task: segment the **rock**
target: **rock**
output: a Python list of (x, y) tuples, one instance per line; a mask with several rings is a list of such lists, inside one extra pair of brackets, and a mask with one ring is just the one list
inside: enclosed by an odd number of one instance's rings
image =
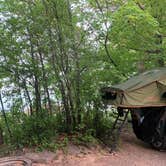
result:
[(36, 153), (26, 153), (24, 156), (29, 159), (33, 161), (35, 163), (43, 163), (44, 164), (52, 162), (56, 157), (56, 154), (52, 152), (46, 151), (42, 151), (44, 152)]

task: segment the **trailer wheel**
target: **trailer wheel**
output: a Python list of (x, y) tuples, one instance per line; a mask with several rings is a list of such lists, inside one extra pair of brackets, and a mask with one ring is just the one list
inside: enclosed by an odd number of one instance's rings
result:
[(156, 139), (151, 142), (152, 147), (158, 150), (165, 150), (166, 148), (166, 137), (162, 139)]

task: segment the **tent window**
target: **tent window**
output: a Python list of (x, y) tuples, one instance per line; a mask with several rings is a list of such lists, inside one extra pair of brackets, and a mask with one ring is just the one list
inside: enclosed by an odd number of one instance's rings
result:
[(117, 96), (117, 93), (115, 92), (105, 92), (102, 96), (103, 99), (106, 100), (115, 100)]
[(162, 98), (166, 98), (166, 93), (165, 91), (162, 95)]

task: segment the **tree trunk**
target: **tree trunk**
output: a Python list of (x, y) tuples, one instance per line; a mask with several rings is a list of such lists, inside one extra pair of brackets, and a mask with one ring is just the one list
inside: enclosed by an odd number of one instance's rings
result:
[(30, 50), (31, 57), (34, 71), (33, 70), (34, 80), (35, 98), (35, 102), (36, 110), (36, 114), (38, 114), (41, 109), (41, 99), (40, 90), (40, 86), (38, 76), (38, 71), (39, 73), (38, 67), (36, 63), (37, 61), (35, 57), (34, 50), (34, 48), (32, 40), (33, 37), (29, 30), (29, 28), (27, 28), (27, 30), (29, 34)]
[(9, 127), (8, 120), (7, 122), (7, 117), (5, 111), (2, 99), (1, 92), (0, 93), (0, 101), (2, 110), (2, 114), (4, 118), (5, 122), (9, 135), (10, 139), (12, 139), (12, 136), (11, 131)]
[(39, 87), (39, 82), (37, 76), (33, 76), (35, 77), (34, 82), (35, 80), (35, 86), (34, 84), (35, 90), (35, 100), (36, 110), (36, 114), (38, 114), (41, 109), (41, 99)]
[[(157, 66), (160, 67), (164, 67), (165, 65), (164, 59), (162, 53), (163, 55), (163, 51), (161, 47), (159, 51), (159, 57), (157, 59)], [(161, 46), (162, 48), (163, 39), (162, 35), (157, 35), (157, 44)]]
[(41, 51), (39, 49), (40, 63), (41, 61), (42, 71), (42, 75), (44, 84), (43, 88), (44, 86), (44, 90), (46, 94), (48, 103), (49, 110), (50, 116), (52, 113), (52, 106), (50, 98), (50, 96), (48, 88), (47, 80), (46, 73), (44, 65), (43, 58)]
[(3, 131), (1, 127), (0, 128), (0, 144), (1, 146), (4, 142), (3, 137)]
[(138, 61), (137, 64), (138, 73), (143, 73), (145, 70), (145, 65), (143, 61), (142, 59), (142, 61)]
[(27, 87), (26, 80), (23, 80), (23, 85), (25, 90), (26, 96), (27, 96), (30, 109), (30, 115), (34, 114), (33, 113), (33, 108), (32, 103), (29, 92)]
[[(68, 77), (70, 73), (69, 66), (69, 54), (67, 54), (64, 46), (65, 41), (64, 36), (62, 31), (63, 27), (62, 29), (61, 19), (58, 14), (59, 14), (57, 8), (57, 2), (55, 1), (51, 1), (51, 2), (53, 6), (52, 11), (53, 9), (53, 15), (55, 22), (54, 26), (56, 27), (56, 32), (55, 37), (51, 29), (51, 27), (48, 27), (48, 33), (49, 37), (50, 49), (52, 56), (52, 63), (55, 74), (58, 82), (58, 86), (61, 94), (65, 113), (66, 125), (66, 129), (68, 133), (70, 132), (73, 126), (72, 121), (72, 110), (71, 110), (73, 106), (72, 99), (71, 94), (72, 96), (70, 84), (70, 78)], [(45, 7), (46, 15), (48, 15), (48, 25), (50, 25), (50, 20), (48, 10), (49, 12), (49, 9), (46, 1), (43, 0), (43, 4)], [(54, 43), (52, 39), (53, 37), (57, 38), (58, 50), (57, 52), (56, 52)]]
[[(77, 49), (75, 46), (75, 42), (74, 44), (75, 38), (73, 23), (72, 16), (70, 1), (68, 0), (67, 0), (68, 14), (69, 23), (70, 27), (71, 38), (73, 39), (72, 46), (74, 57), (74, 59), (73, 59), (75, 63), (76, 68), (75, 81), (75, 87), (76, 85), (75, 90), (76, 88), (75, 93), (75, 100), (76, 104), (77, 120), (78, 124), (82, 123), (81, 122), (81, 106), (80, 91), (81, 76), (80, 75), (81, 71), (80, 73), (80, 62), (78, 54)], [(74, 114), (73, 117), (74, 119)]]

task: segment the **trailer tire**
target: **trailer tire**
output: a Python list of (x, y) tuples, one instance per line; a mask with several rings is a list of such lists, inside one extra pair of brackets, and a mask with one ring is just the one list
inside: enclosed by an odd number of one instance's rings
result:
[(154, 139), (151, 143), (152, 147), (157, 150), (166, 150), (166, 137), (162, 138), (164, 139)]

